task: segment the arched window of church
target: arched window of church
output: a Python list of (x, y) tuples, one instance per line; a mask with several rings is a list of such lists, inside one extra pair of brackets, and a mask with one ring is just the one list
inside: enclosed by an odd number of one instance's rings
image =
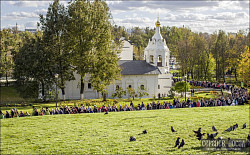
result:
[(116, 90), (120, 89), (119, 88), (119, 85), (116, 85)]
[(130, 85), (127, 87), (132, 88), (132, 86)]
[(140, 89), (143, 90), (145, 89), (143, 84), (142, 86), (141, 84)]
[(88, 83), (88, 89), (91, 89), (92, 88), (91, 83)]
[(168, 66), (168, 57), (166, 55), (166, 66)]
[(150, 55), (150, 63), (154, 63), (154, 56), (152, 55)]
[(162, 66), (162, 56), (160, 55), (159, 54), (158, 59), (157, 66)]

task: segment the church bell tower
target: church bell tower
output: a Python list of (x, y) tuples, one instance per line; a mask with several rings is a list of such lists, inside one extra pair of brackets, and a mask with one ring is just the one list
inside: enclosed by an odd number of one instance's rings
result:
[(156, 27), (154, 36), (149, 41), (147, 46), (144, 51), (144, 58), (146, 61), (147, 62), (159, 68), (162, 74), (165, 74), (169, 72), (169, 63), (170, 51), (167, 46), (166, 43), (165, 38), (164, 40), (160, 33), (160, 25), (159, 16), (155, 24)]

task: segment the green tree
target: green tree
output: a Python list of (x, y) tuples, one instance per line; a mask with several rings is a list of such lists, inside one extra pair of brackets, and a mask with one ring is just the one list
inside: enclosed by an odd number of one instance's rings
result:
[(146, 89), (145, 91), (145, 88), (138, 87), (138, 93), (137, 91), (138, 95), (138, 96), (140, 99), (144, 96), (148, 96), (149, 95), (147, 91)]
[(14, 59), (15, 64), (14, 73), (14, 78), (17, 79), (17, 82), (25, 86), (19, 91), (24, 91), (31, 92), (35, 90), (34, 86), (40, 85), (42, 90), (41, 91), (44, 102), (47, 99), (49, 91), (52, 87), (53, 84), (55, 80), (53, 72), (53, 67), (50, 63), (49, 58), (50, 60), (49, 54), (43, 49), (45, 48), (43, 42), (42, 38), (42, 34), (43, 33), (39, 32), (34, 36), (30, 36), (26, 38), (25, 42), (18, 53), (16, 54)]
[(48, 10), (45, 18), (43, 15), (40, 15), (40, 19), (41, 29), (43, 32), (43, 41), (45, 45), (45, 50), (47, 50), (47, 54), (49, 52), (52, 57), (51, 58), (49, 63), (53, 64), (55, 66), (54, 71), (55, 74), (59, 74), (58, 83), (58, 85), (62, 91), (62, 95), (64, 100), (65, 100), (65, 82), (73, 79), (73, 73), (71, 65), (71, 60), (69, 50), (68, 51), (66, 42), (68, 38), (68, 33), (66, 30), (68, 19), (68, 15), (66, 10), (63, 5), (59, 3), (59, 0), (55, 0), (48, 8)]
[(92, 7), (90, 0), (83, 1), (77, 0), (75, 1), (71, 1), (69, 4), (68, 9), (69, 19), (67, 27), (68, 37), (68, 44), (67, 42), (68, 47), (71, 52), (72, 61), (72, 65), (75, 66), (75, 69), (77, 73), (81, 75), (80, 84), (80, 91), (81, 99), (83, 99), (84, 87), (84, 79), (86, 75), (86, 74), (91, 73), (93, 65), (92, 66), (96, 49), (95, 51), (94, 48), (96, 35), (98, 35), (98, 30), (95, 30), (96, 26), (93, 22), (97, 22), (94, 19), (95, 15), (100, 12), (95, 13)]
[(118, 58), (116, 53), (119, 48), (119, 44), (115, 42), (112, 43), (113, 38), (112, 35), (111, 15), (107, 4), (103, 1), (96, 1), (92, 2), (88, 0), (89, 1), (82, 1), (72, 1), (69, 7), (69, 21), (68, 32), (70, 32), (69, 37), (69, 45), (73, 59), (72, 64), (76, 66), (76, 70), (81, 76), (81, 90), (80, 88), (81, 99), (83, 99), (84, 83), (84, 78), (87, 74), (91, 74), (90, 81), (94, 88), (98, 93), (102, 93), (105, 101), (106, 95), (106, 89), (108, 85), (109, 85), (120, 77), (120, 69), (118, 65)]
[(186, 88), (186, 92), (188, 92), (190, 90), (190, 86), (188, 82), (182, 81), (175, 83), (175, 85), (174, 90), (178, 92), (179, 94), (180, 92), (183, 97), (183, 94), (181, 93), (185, 92), (185, 88)]
[(228, 52), (228, 38), (225, 33), (224, 31), (220, 30), (218, 34), (218, 36), (215, 44), (215, 48), (213, 52), (214, 57), (215, 55), (216, 65), (216, 79), (218, 82), (221, 78), (222, 76), (224, 83), (225, 81), (225, 73), (227, 64)]
[(4, 74), (5, 76), (6, 82), (6, 86), (8, 86), (8, 77), (11, 76), (11, 71), (13, 68), (13, 60), (12, 58), (14, 54), (17, 49), (18, 42), (18, 34), (16, 34), (16, 32), (11, 29), (4, 29), (0, 31), (1, 43), (0, 50), (1, 48), (1, 57), (0, 72), (0, 76), (1, 78)]
[(122, 98), (125, 94), (126, 96), (126, 91), (122, 89), (124, 88), (120, 87), (115, 90), (115, 93), (112, 94), (112, 97), (115, 98), (115, 97)]
[(131, 98), (133, 98), (133, 101), (136, 95), (137, 95), (134, 89), (134, 88), (127, 87), (127, 93), (129, 94), (129, 98), (133, 97)]
[[(118, 57), (116, 54), (116, 49), (117, 51), (119, 47), (118, 45), (114, 43), (112, 45), (112, 37), (111, 33), (112, 29), (112, 26), (110, 22), (111, 15), (110, 14), (109, 9), (106, 3), (102, 1), (95, 1), (92, 3), (93, 11), (94, 9), (96, 14), (94, 20), (95, 22), (93, 23), (96, 31), (98, 31), (98, 33), (94, 39), (95, 44), (94, 45), (94, 50), (95, 54), (93, 57), (93, 66), (91, 71), (90, 74), (91, 75), (90, 80), (95, 90), (97, 89), (98, 95), (100, 91), (102, 94), (106, 94), (107, 92), (106, 90), (107, 86), (119, 79), (120, 75), (120, 71), (121, 71), (118, 64)], [(103, 99), (106, 100), (106, 95), (103, 95)]]

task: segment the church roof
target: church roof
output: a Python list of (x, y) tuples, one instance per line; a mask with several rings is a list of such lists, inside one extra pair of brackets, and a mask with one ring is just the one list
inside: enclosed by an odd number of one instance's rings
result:
[(159, 68), (148, 63), (144, 60), (120, 60), (118, 63), (122, 70), (121, 73), (123, 75), (135, 75), (152, 74), (161, 74), (160, 70), (158, 69)]

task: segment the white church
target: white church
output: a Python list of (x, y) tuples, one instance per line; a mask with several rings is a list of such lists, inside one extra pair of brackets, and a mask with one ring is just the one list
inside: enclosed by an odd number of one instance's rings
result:
[[(172, 75), (169, 71), (169, 65), (170, 51), (167, 46), (165, 41), (162, 37), (160, 33), (160, 24), (159, 20), (155, 23), (156, 27), (154, 36), (149, 41), (147, 46), (144, 51), (144, 60), (133, 60), (133, 45), (129, 44), (131, 43), (123, 39), (123, 46), (122, 51), (119, 55), (120, 59), (119, 61), (119, 65), (122, 69), (121, 74), (121, 79), (116, 81), (112, 84), (108, 86), (107, 93), (108, 91), (107, 98), (112, 98), (112, 94), (115, 93), (116, 88), (120, 87), (124, 90), (129, 87), (133, 88), (137, 93), (139, 88), (143, 88), (149, 95), (143, 97), (147, 98), (167, 96), (168, 92), (172, 86)], [(59, 99), (80, 99), (80, 74), (74, 74), (76, 80), (67, 81), (65, 87), (65, 98), (59, 92)], [(86, 76), (84, 80), (84, 99), (96, 99), (102, 96), (95, 90), (94, 90), (89, 81), (90, 76)], [(127, 96), (124, 96), (125, 98), (129, 96), (127, 92)]]

